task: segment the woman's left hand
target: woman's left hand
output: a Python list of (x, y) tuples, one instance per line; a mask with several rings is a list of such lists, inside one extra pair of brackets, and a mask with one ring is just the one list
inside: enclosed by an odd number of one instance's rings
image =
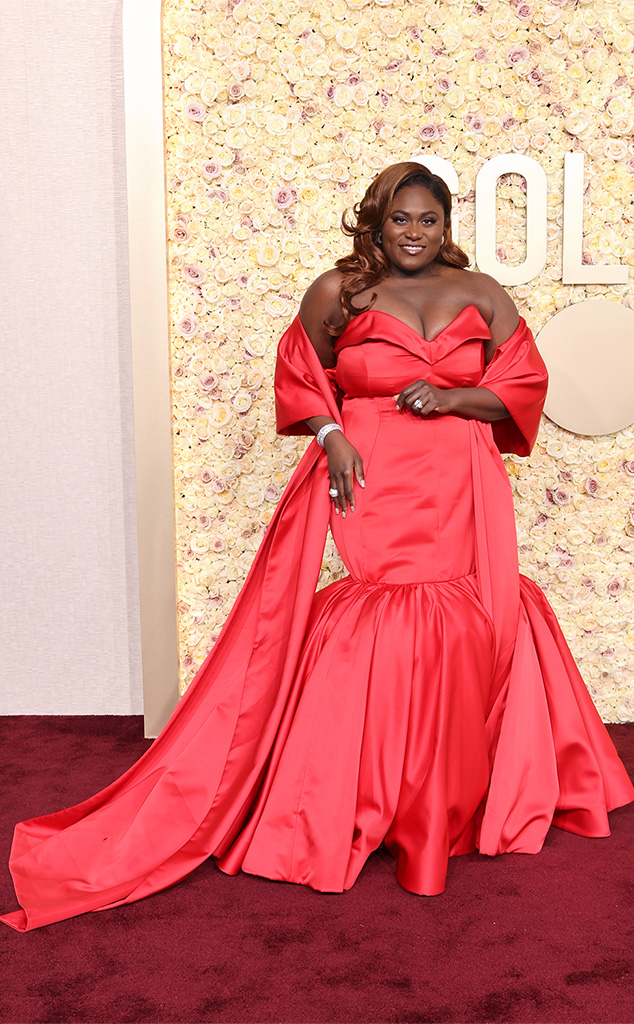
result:
[(418, 380), (409, 385), (401, 391), (396, 400), (397, 408), (407, 407), (413, 413), (424, 417), (433, 412), (444, 414), (452, 412), (452, 403), (451, 399), (452, 389), (443, 389), (435, 386), (424, 380)]

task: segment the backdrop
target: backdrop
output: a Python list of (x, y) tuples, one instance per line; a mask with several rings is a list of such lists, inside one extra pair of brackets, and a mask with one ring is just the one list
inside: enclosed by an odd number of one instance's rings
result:
[[(537, 160), (548, 178), (548, 259), (539, 277), (509, 290), (535, 333), (558, 311), (574, 302), (601, 296), (633, 307), (631, 285), (562, 285), (563, 160), (567, 151), (585, 154), (585, 263), (634, 263), (633, 235), (634, 157), (631, 89), (634, 0), (484, 0), (480, 2), (369, 0), (164, 0), (164, 75), (180, 649), (184, 688), (218, 634), (305, 441), (275, 436), (272, 381), (276, 345), (309, 283), (348, 249), (339, 227), (342, 212), (360, 198), (376, 172), (393, 162), (431, 153), (451, 161), (460, 180), (457, 201), (461, 245), (474, 256), (475, 175), (487, 160), (501, 153), (521, 152)], [(634, 429), (600, 437), (575, 436), (545, 419), (531, 459), (507, 458), (516, 503), (521, 569), (547, 591), (602, 717), (610, 722), (634, 719), (634, 636), (631, 568), (634, 549)], [(524, 255), (526, 194), (523, 179), (507, 174), (498, 187), (497, 259), (516, 264)], [(331, 540), (322, 562), (322, 585), (343, 573)]]

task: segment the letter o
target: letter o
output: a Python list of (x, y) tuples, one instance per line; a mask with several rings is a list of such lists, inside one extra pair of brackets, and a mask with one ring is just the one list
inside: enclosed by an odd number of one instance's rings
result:
[[(546, 263), (547, 251), (547, 180), (543, 168), (532, 158), (519, 154), (502, 154), (486, 162), (477, 175), (475, 208), (476, 222), (476, 262), (480, 271), (490, 274), (503, 285), (517, 285), (525, 283), (538, 276)], [(526, 231), (526, 257), (520, 265), (510, 265), (499, 261), (497, 257), (496, 204), (497, 183), (501, 174), (516, 173), (525, 178), (527, 186)]]

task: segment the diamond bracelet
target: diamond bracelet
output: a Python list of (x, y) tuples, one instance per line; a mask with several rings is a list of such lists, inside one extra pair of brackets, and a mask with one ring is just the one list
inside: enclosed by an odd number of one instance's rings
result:
[(331, 422), (322, 426), (316, 435), (316, 439), (319, 446), (323, 448), (324, 446), (324, 441), (327, 434), (334, 430), (342, 431), (343, 428), (336, 422)]

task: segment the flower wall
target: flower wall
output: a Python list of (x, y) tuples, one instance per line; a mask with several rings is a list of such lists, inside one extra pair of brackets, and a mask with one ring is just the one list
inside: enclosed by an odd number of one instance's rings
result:
[[(339, 227), (342, 212), (359, 199), (375, 174), (388, 164), (428, 152), (451, 160), (459, 176), (460, 244), (474, 257), (474, 179), (484, 161), (502, 152), (523, 152), (539, 162), (548, 176), (548, 263), (539, 278), (509, 290), (535, 333), (559, 308), (597, 295), (634, 306), (632, 286), (564, 286), (561, 282), (563, 154), (574, 151), (585, 153), (585, 261), (634, 263), (634, 157), (632, 105), (634, 0), (479, 0), (413, 0), (165, 0), (163, 13), (166, 154), (179, 603), (182, 687), (187, 685), (215, 638), (245, 577), (264, 529), (307, 441), (275, 435), (272, 383), (276, 346), (309, 283), (349, 249)], [(515, 494), (521, 569), (547, 591), (602, 717), (610, 722), (634, 719), (634, 428), (599, 438), (574, 436), (545, 419), (531, 459), (510, 458), (506, 462)], [(497, 251), (500, 260), (519, 261), (523, 252), (525, 197), (521, 180), (509, 175), (499, 183)], [(323, 558), (322, 584), (344, 573), (331, 539)]]

